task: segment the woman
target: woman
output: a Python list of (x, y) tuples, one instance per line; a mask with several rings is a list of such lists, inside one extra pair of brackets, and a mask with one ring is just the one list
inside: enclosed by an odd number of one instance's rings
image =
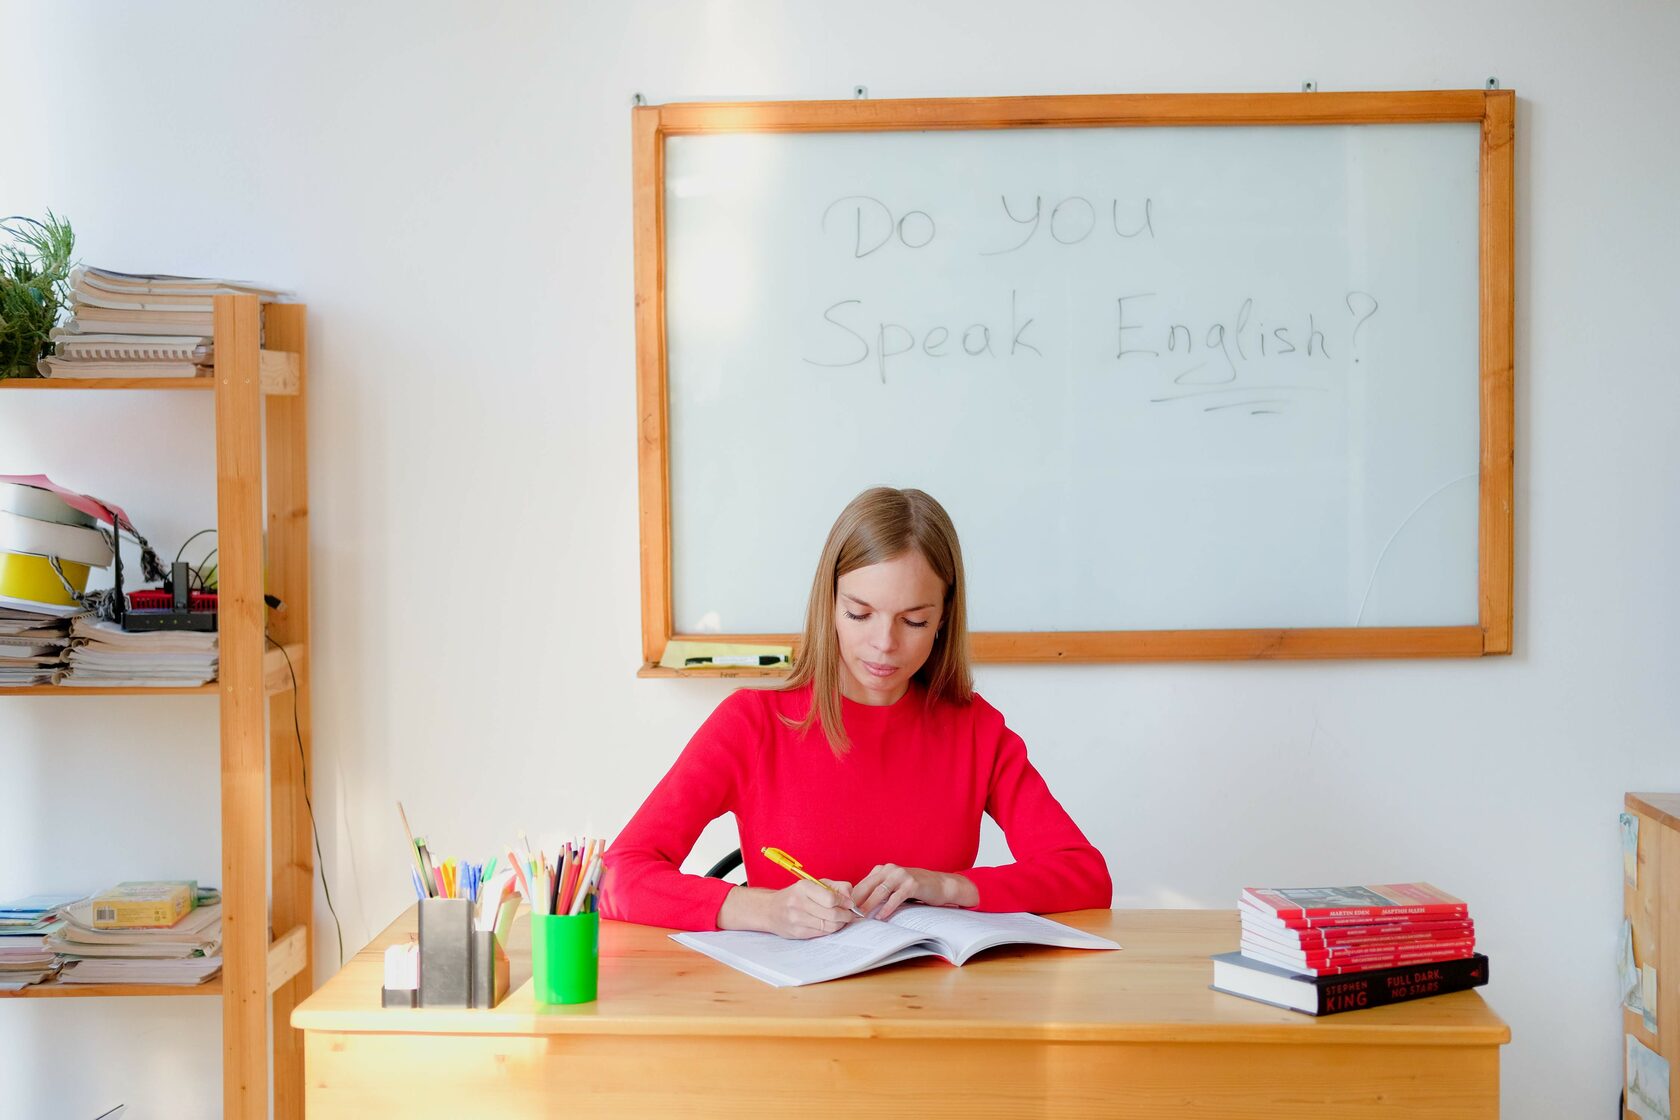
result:
[[(955, 531), (942, 506), (920, 490), (866, 490), (845, 507), (828, 535), (811, 589), (799, 664), (782, 690), (737, 690), (716, 709), (617, 839), (606, 857), (605, 917), (690, 930), (744, 929), (803, 939), (835, 931), (864, 915), (885, 919), (907, 901), (999, 912), (1047, 912), (1109, 906), (1113, 889), (1104, 860), (1057, 802), (996, 709), (972, 692), (961, 555)], [(704, 826), (725, 812), (737, 816), (748, 886), (685, 874), (678, 870)], [(999, 822), (1016, 863), (975, 868), (982, 812)], [(796, 878), (761, 855), (763, 846), (784, 848), (833, 890)]]

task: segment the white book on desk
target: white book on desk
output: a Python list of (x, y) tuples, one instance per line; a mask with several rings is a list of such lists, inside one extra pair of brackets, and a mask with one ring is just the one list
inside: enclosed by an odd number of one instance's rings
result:
[(867, 919), (854, 922), (835, 933), (807, 940), (785, 939), (770, 933), (735, 931), (674, 934), (673, 940), (758, 979), (778, 987), (801, 986), (840, 978), (916, 957), (937, 956), (959, 966), (986, 949), (1015, 943), (1077, 949), (1120, 949), (1116, 942), (1028, 913), (986, 913), (926, 906), (905, 906), (886, 921)]

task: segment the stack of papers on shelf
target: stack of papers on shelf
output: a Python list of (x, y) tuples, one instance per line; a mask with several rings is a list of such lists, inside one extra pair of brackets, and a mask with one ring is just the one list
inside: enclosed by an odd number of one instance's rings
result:
[(272, 302), (288, 294), (269, 286), (240, 281), (175, 276), (130, 274), (92, 267), (75, 269), (71, 275), (72, 319), (52, 332), (55, 353), (38, 364), (43, 376), (58, 378), (172, 378), (208, 375), (213, 359), (213, 296), (250, 293)]
[[(20, 899), (0, 902), (0, 938), (38, 936), (57, 926), (59, 911), (82, 897), (76, 894), (39, 894)], [(0, 941), (0, 948), (5, 947), (9, 942)]]
[(69, 619), (49, 614), (21, 610), (8, 606), (0, 606), (0, 687), (48, 684), (63, 666), (69, 643)]
[(0, 937), (0, 990), (14, 990), (52, 978), (59, 972), (61, 961), (57, 954), (46, 946), (46, 934)]
[(60, 929), (64, 924), (57, 916), (58, 909), (80, 897), (72, 894), (47, 894), (0, 902), (0, 991), (12, 991), (53, 978), (60, 971), (61, 959), (46, 943), (48, 936)]
[(64, 908), (64, 927), (46, 938), (46, 947), (62, 956), (66, 963), (59, 980), (66, 983), (199, 984), (216, 975), (221, 966), (220, 903), (196, 908), (172, 927), (157, 929), (98, 930), (93, 927), (92, 900), (82, 900)]
[[(10, 963), (31, 960), (36, 957), (43, 955), (50, 959), (53, 955), (46, 945), (47, 933), (0, 936), (0, 968)], [(62, 923), (53, 923), (49, 928), (55, 931), (62, 927)]]
[(58, 682), (65, 686), (110, 687), (184, 687), (204, 684), (216, 679), (218, 668), (217, 633), (181, 631), (129, 632), (114, 623), (83, 615), (72, 620), (68, 669)]
[(67, 984), (142, 984), (190, 986), (203, 983), (219, 973), (222, 962), (220, 955), (180, 959), (85, 959), (66, 966), (59, 976), (61, 982)]
[(41, 983), (52, 979), (59, 974), (61, 966), (58, 957), (51, 953), (39, 954), (40, 959), (32, 961), (0, 957), (0, 991), (16, 991), (33, 984)]

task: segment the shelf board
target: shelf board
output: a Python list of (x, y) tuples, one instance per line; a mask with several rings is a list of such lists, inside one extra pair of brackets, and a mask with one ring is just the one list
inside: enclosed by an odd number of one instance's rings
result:
[(734, 667), (675, 669), (664, 667), (654, 663), (645, 663), (637, 672), (638, 678), (679, 678), (696, 679), (719, 678), (785, 678), (791, 674), (791, 668), (761, 667)]
[[(219, 680), (201, 686), (113, 687), (47, 685), (21, 686), (0, 686), (0, 695), (101, 695), (194, 695), (215, 694), (220, 692)], [(303, 674), (308, 653), (302, 643), (288, 643), (284, 648), (290, 656), (292, 665), (288, 667), (280, 650), (268, 649), (264, 656), (265, 695), (272, 696), (291, 689), (292, 673)]]
[(11, 687), (0, 687), (0, 696), (21, 695), (91, 696), (134, 695), (196, 695), (219, 694), (221, 686), (217, 681), (202, 686), (118, 687), (101, 687), (42, 685)]
[(222, 994), (222, 977), (218, 975), (199, 985), (82, 984), (67, 984), (56, 980), (28, 986), (16, 991), (0, 991), (0, 999), (17, 998), (149, 997), (154, 996), (202, 996)]
[(176, 389), (213, 390), (215, 382), (213, 377), (193, 378), (98, 378), (76, 379), (38, 378), (12, 378), (0, 379), (0, 389), (83, 390), (171, 390)]
[[(213, 375), (191, 378), (70, 378), (16, 377), (0, 379), (0, 389), (77, 391), (90, 390), (215, 390), (217, 378)], [(297, 396), (301, 381), (301, 365), (298, 353), (266, 349), (259, 351), (259, 374), (263, 394), (273, 396)]]

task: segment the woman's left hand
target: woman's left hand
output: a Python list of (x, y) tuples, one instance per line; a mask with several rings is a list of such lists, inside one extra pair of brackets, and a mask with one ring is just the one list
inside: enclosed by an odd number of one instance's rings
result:
[(884, 920), (890, 917), (904, 902), (914, 900), (937, 906), (956, 907), (972, 906), (978, 903), (978, 891), (971, 880), (961, 875), (900, 866), (888, 863), (877, 866), (859, 881), (852, 891), (852, 897), (856, 906), (864, 915)]

